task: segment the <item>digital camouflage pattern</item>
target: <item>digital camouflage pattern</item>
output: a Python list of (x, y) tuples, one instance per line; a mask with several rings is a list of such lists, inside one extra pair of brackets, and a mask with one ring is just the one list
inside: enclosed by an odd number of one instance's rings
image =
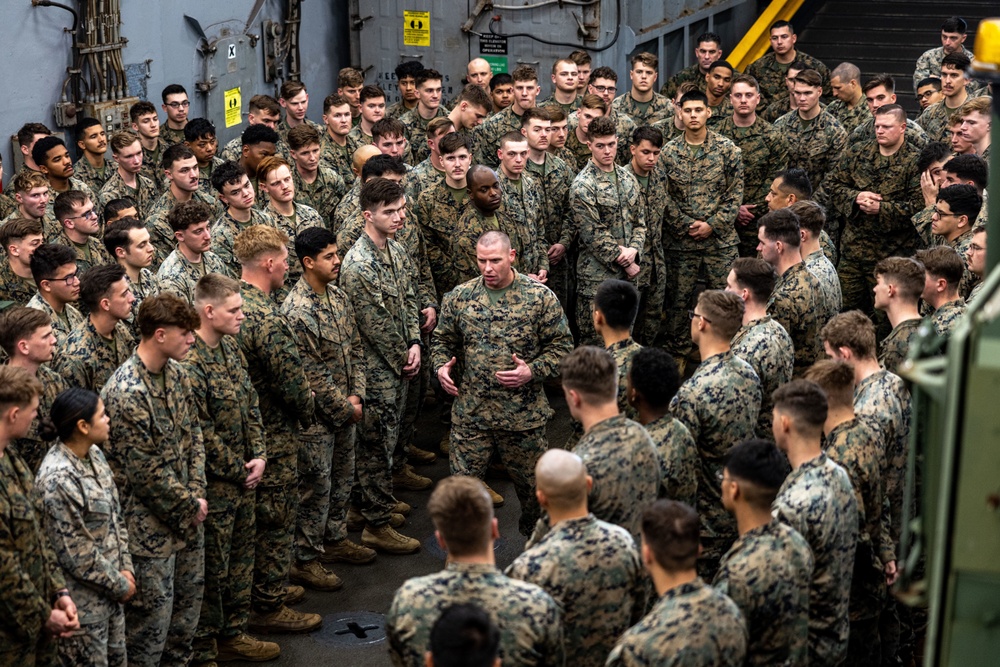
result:
[(9, 258), (0, 259), (0, 300), (9, 300), (18, 305), (25, 306), (37, 292), (38, 288), (31, 277), (23, 278), (15, 274), (11, 268)]
[(554, 92), (544, 99), (536, 102), (536, 107), (541, 108), (552, 106), (558, 106), (567, 116), (578, 109), (581, 105), (583, 96), (578, 94), (570, 104), (562, 104), (555, 99), (555, 95)]
[[(941, 64), (945, 55), (944, 47), (937, 47), (925, 51), (917, 60), (913, 77), (913, 90), (916, 90), (919, 82), (925, 78), (932, 77), (939, 77), (941, 72)], [(970, 60), (974, 57), (972, 52), (962, 46), (962, 51)]]
[(329, 132), (324, 128), (321, 133), (321, 148), (320, 165), (328, 168), (341, 177), (347, 187), (352, 186), (357, 178), (352, 169), (353, 154), (351, 153), (347, 144), (342, 146), (334, 141), (330, 136)]
[(239, 278), (242, 270), (239, 262), (233, 252), (235, 239), (241, 231), (258, 224), (283, 229), (270, 210), (259, 210), (255, 208), (250, 210), (250, 220), (244, 223), (234, 219), (227, 210), (211, 225), (210, 234), (212, 241), (211, 251), (218, 256), (227, 269), (227, 273), (230, 277)]
[(819, 334), (820, 330), (825, 323), (821, 318), (825, 315), (825, 304), (819, 282), (807, 268), (804, 262), (797, 262), (779, 276), (766, 306), (767, 313), (788, 332), (793, 342), (794, 356), (794, 375), (799, 376), (817, 360), (823, 357), (823, 349)]
[(949, 122), (950, 117), (960, 109), (946, 107), (946, 100), (942, 100), (924, 109), (917, 118), (916, 122), (926, 135), (929, 141), (940, 141), (948, 143), (950, 139)]
[(168, 189), (169, 185), (169, 181), (166, 176), (165, 171), (162, 167), (162, 154), (168, 146), (165, 140), (158, 137), (155, 139), (157, 147), (151, 150), (144, 146), (142, 147), (143, 157), (142, 167), (139, 173), (152, 180), (158, 192), (162, 193)]
[(183, 128), (177, 129), (171, 128), (164, 122), (160, 127), (160, 139), (164, 142), (166, 147), (185, 142), (185, 138)]
[[(10, 447), (18, 454), (34, 476), (47, 452), (52, 447), (52, 443), (43, 439), (39, 432), (40, 419), (36, 417), (33, 421), (26, 436), (12, 441)], [(42, 383), (43, 390), (39, 397), (38, 415), (42, 417), (50, 414), (52, 405), (60, 393), (69, 388), (65, 378), (51, 368), (49, 364), (43, 364), (36, 370), (36, 376)]]
[(755, 432), (762, 437), (768, 437), (771, 433), (773, 414), (772, 393), (779, 387), (792, 379), (794, 370), (794, 347), (792, 339), (781, 324), (768, 315), (749, 322), (741, 327), (731, 341), (731, 349), (733, 354), (749, 364), (757, 375), (760, 382), (762, 396)]
[(888, 336), (879, 343), (878, 361), (882, 368), (894, 373), (901, 363), (907, 359), (910, 340), (921, 324), (922, 320), (918, 318), (901, 321), (894, 327)]
[(872, 114), (863, 96), (852, 109), (846, 102), (839, 99), (835, 99), (826, 107), (826, 111), (834, 116), (840, 123), (849, 135), (860, 125), (872, 117)]
[(129, 285), (135, 299), (132, 305), (131, 312), (125, 323), (136, 340), (140, 338), (140, 333), (138, 329), (137, 317), (139, 308), (145, 299), (154, 296), (160, 292), (160, 286), (153, 272), (146, 268), (140, 268), (138, 281), (133, 281), (129, 278)]
[[(170, 253), (176, 246), (176, 242), (173, 231), (167, 221), (167, 215), (179, 202), (168, 187), (153, 205), (144, 221), (149, 232), (155, 251), (153, 262), (150, 267), (150, 271), (156, 271)], [(208, 198), (200, 190), (192, 194), (192, 198), (207, 204), (212, 208), (212, 220), (217, 219), (222, 216), (225, 210), (220, 200), (216, 197)]]
[(521, 126), (521, 117), (513, 111), (513, 104), (499, 112), (485, 119), (472, 133), (474, 147), (473, 156), (474, 164), (483, 164), (497, 170), (499, 166), (498, 150), (501, 137), (511, 131), (519, 131)]
[[(612, 100), (612, 109), (617, 113), (629, 117), (637, 126), (650, 125), (656, 122), (673, 116), (673, 106), (670, 98), (654, 92), (651, 101), (644, 103), (637, 102), (632, 96), (630, 91)], [(627, 141), (631, 141), (631, 137), (626, 137)]]
[(629, 403), (627, 395), (627, 379), (630, 371), (632, 358), (643, 346), (637, 343), (630, 337), (606, 347), (616, 364), (618, 371), (618, 379), (617, 402), (619, 413), (634, 421), (638, 419), (637, 411)]
[(563, 613), (562, 623), (567, 664), (583, 667), (601, 667), (619, 637), (631, 626), (640, 620), (646, 607), (647, 581), (635, 543), (625, 529), (599, 520), (592, 514), (582, 517), (561, 521), (536, 544), (516, 558), (505, 572), (507, 576), (537, 585), (547, 592), (559, 605)]
[(451, 252), (453, 239), (456, 233), (458, 222), (468, 199), (457, 200), (443, 178), (437, 180), (425, 190), (419, 193), (413, 208), (419, 221), (419, 229), (424, 239), (427, 259), (439, 300), (460, 282)]
[(699, 578), (669, 590), (664, 593), (645, 617), (622, 636), (608, 658), (606, 665), (612, 667), (738, 667), (743, 665), (746, 657), (748, 636), (745, 621), (738, 607), (730, 598), (711, 587)]
[(341, 200), (348, 191), (348, 187), (341, 176), (331, 169), (322, 165), (317, 168), (316, 179), (311, 183), (307, 183), (295, 168), (293, 172), (293, 180), (296, 202), (312, 207), (319, 213), (326, 227), (332, 230), (333, 221), (336, 209)]
[(49, 303), (42, 298), (40, 293), (36, 292), (34, 296), (28, 301), (27, 306), (36, 309), (41, 310), (49, 315), (52, 323), (52, 331), (56, 339), (56, 343), (52, 359), (49, 363), (53, 366), (58, 366), (60, 354), (71, 332), (75, 329), (83, 325), (86, 319), (73, 304), (65, 304), (62, 314), (56, 312)]
[(95, 236), (89, 236), (83, 245), (72, 242), (63, 230), (52, 242), (72, 248), (76, 253), (77, 257), (76, 262), (78, 270), (82, 274), (94, 266), (109, 263), (113, 261), (103, 243)]
[[(544, 163), (537, 164), (528, 159), (525, 171), (535, 177), (539, 186), (537, 194), (541, 201), (541, 218), (545, 233), (546, 250), (554, 244), (562, 244), (567, 250), (573, 245), (574, 233), (571, 214), (569, 208), (569, 190), (575, 175), (575, 169), (556, 155), (546, 154)], [(559, 262), (550, 265), (546, 285), (555, 292), (564, 308), (568, 308), (571, 273), (572, 268), (568, 255), (564, 255)]]
[(658, 160), (653, 170), (645, 178), (636, 174), (632, 161), (625, 168), (632, 173), (640, 187), (643, 216), (646, 223), (646, 233), (643, 250), (639, 253), (644, 261), (640, 265), (640, 272), (636, 279), (641, 295), (640, 307), (633, 329), (636, 336), (645, 344), (652, 344), (658, 335), (663, 317), (663, 307), (666, 297), (666, 270), (663, 239), (663, 220), (668, 198), (667, 173), (663, 162)]
[(685, 503), (692, 507), (697, 507), (697, 492), (699, 461), (696, 444), (687, 427), (668, 413), (645, 425), (658, 454), (661, 466), (661, 484), (659, 496)]
[(106, 338), (97, 331), (89, 317), (83, 325), (73, 330), (65, 341), (56, 369), (71, 385), (85, 388), (98, 393), (117, 368), (123, 364), (132, 354), (137, 341), (123, 321), (116, 322), (111, 338)]
[[(399, 116), (399, 120), (403, 123), (408, 141), (410, 153), (409, 164), (416, 164), (427, 158), (430, 154), (430, 149), (427, 142), (427, 126), (434, 118), (447, 116), (448, 110), (441, 104), (430, 119), (425, 118), (419, 114), (419, 105)], [(356, 141), (352, 143), (350, 133), (348, 139), (348, 145), (352, 153), (360, 144)], [(361, 134), (358, 125), (351, 131), (358, 130), (356, 137)]]
[(99, 191), (99, 205), (102, 207), (111, 201), (115, 199), (128, 197), (134, 202), (139, 219), (145, 221), (153, 206), (160, 196), (160, 191), (153, 180), (141, 173), (136, 175), (136, 187), (132, 188), (127, 185), (116, 168), (114, 172)]
[(776, 520), (742, 534), (723, 557), (712, 585), (733, 600), (744, 616), (748, 632), (747, 665), (758, 667), (777, 665), (808, 665), (808, 646), (809, 590), (813, 575), (813, 557), (808, 544), (802, 536), (792, 528)]
[[(931, 141), (927, 134), (920, 125), (908, 117), (906, 122), (907, 126), (904, 135), (905, 143), (914, 146), (918, 152)], [(874, 126), (874, 116), (860, 123), (849, 135), (849, 139), (848, 144), (855, 145), (861, 142), (874, 141), (876, 138)]]
[(945, 303), (935, 310), (931, 316), (931, 322), (936, 333), (940, 336), (949, 336), (961, 317), (966, 313), (966, 305), (964, 299), (959, 299)]
[[(275, 130), (279, 136), (279, 144), (287, 144), (287, 138), (288, 132), (292, 129), (287, 119), (287, 115), (283, 114), (282, 118), (276, 125)], [(323, 134), (327, 128), (305, 117), (301, 123), (310, 126), (318, 132)]]
[(717, 105), (712, 106), (710, 102), (708, 107), (710, 115), (706, 123), (709, 129), (718, 132), (718, 126), (726, 120), (732, 117), (734, 110), (728, 94), (726, 94)]
[(289, 253), (288, 258), (289, 269), (284, 284), (289, 288), (297, 282), (303, 271), (302, 265), (295, 251), (295, 240), (299, 233), (308, 228), (315, 227), (325, 228), (326, 226), (322, 218), (314, 208), (298, 202), (293, 202), (293, 214), (289, 216), (282, 216), (272, 205), (268, 205), (266, 212), (270, 213), (278, 228), (288, 236), (287, 248)]
[(335, 208), (331, 231), (336, 234), (346, 225), (349, 220), (353, 220), (357, 215), (361, 214), (360, 201), (361, 182), (358, 178), (348, 189)]
[(423, 667), (431, 629), (442, 611), (453, 604), (474, 603), (486, 611), (501, 631), (500, 644), (500, 659), (512, 665), (535, 666), (559, 666), (565, 663), (561, 609), (549, 594), (536, 585), (507, 577), (492, 565), (449, 562), (441, 572), (407, 580), (396, 593), (386, 619), (386, 631), (391, 661), (397, 667)]
[(515, 236), (520, 239), (523, 247), (517, 256), (519, 264), (526, 273), (536, 274), (542, 270), (549, 271), (549, 262), (547, 254), (548, 246), (542, 197), (542, 185), (532, 174), (525, 170), (517, 182), (509, 178), (501, 170), (497, 174), (502, 193), (502, 209), (514, 223), (515, 234), (507, 233), (513, 240)]
[(816, 279), (819, 285), (821, 307), (819, 318), (821, 327), (842, 310), (842, 297), (840, 281), (836, 268), (831, 260), (826, 255), (822, 249), (803, 257), (803, 262), (808, 270)]
[(209, 273), (215, 273), (223, 275), (230, 275), (230, 270), (216, 254), (210, 251), (205, 251), (202, 255), (200, 263), (191, 263), (176, 247), (166, 258), (157, 272), (157, 279), (161, 291), (165, 292), (169, 291), (193, 304), (195, 296), (195, 289), (199, 279)]
[(675, 100), (677, 90), (681, 84), (689, 81), (695, 83), (702, 92), (706, 92), (707, 84), (706, 73), (701, 71), (698, 62), (696, 62), (680, 70), (666, 80), (660, 90), (660, 94), (669, 100)]
[(92, 166), (86, 157), (82, 157), (73, 164), (73, 177), (83, 181), (90, 189), (94, 193), (100, 192), (102, 188), (111, 176), (116, 170), (116, 164), (108, 159), (100, 170)]
[(787, 168), (797, 167), (805, 169), (814, 188), (818, 188), (826, 176), (836, 165), (847, 144), (847, 133), (837, 119), (824, 109), (818, 116), (807, 122), (802, 121), (797, 111), (791, 111), (775, 120), (773, 126), (784, 135), (789, 147)]
[[(488, 218), (467, 199), (451, 236), (451, 250), (448, 257), (452, 264), (452, 274), (456, 283), (460, 284), (474, 279), (480, 275), (476, 254), (477, 241), (484, 232), (497, 230), (504, 233), (511, 239), (511, 247), (516, 252), (514, 265), (525, 273), (536, 274), (548, 265), (544, 236), (539, 234), (536, 230), (521, 225), (502, 208)], [(542, 262), (539, 255), (544, 258), (544, 266), (539, 266)]]
[(857, 503), (848, 473), (824, 454), (820, 455), (790, 472), (773, 503), (773, 513), (776, 518), (792, 527), (806, 539), (813, 553), (814, 567), (809, 597), (809, 625), (808, 640), (810, 665), (840, 665), (847, 652), (849, 623), (848, 612), (852, 573), (859, 526)]
[(748, 66), (745, 72), (757, 79), (762, 97), (756, 113), (760, 114), (774, 106), (785, 109), (789, 108), (789, 93), (786, 83), (786, 78), (790, 63), (798, 60), (806, 65), (808, 69), (814, 69), (821, 75), (823, 82), (823, 96), (828, 99), (831, 97), (830, 78), (828, 69), (821, 61), (795, 48), (793, 60), (786, 63), (779, 63), (773, 51), (769, 51)]
[[(224, 161), (240, 162), (242, 155), (242, 135), (238, 135), (229, 141), (226, 145), (219, 153), (219, 158)], [(284, 135), (279, 135), (279, 140), (276, 146), (276, 154), (286, 160), (289, 164), (293, 164), (289, 148), (286, 142), (287, 132), (287, 127)], [(312, 121), (308, 121), (321, 135), (325, 133), (325, 128)]]

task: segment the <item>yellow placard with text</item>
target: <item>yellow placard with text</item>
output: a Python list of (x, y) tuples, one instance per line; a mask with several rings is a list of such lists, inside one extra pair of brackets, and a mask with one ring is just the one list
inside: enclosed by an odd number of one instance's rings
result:
[(403, 33), (405, 46), (430, 47), (430, 11), (416, 11), (404, 10), (403, 15), (404, 20)]
[(224, 91), (225, 115), (225, 124), (226, 128), (233, 127), (242, 124), (241, 107), (241, 89), (238, 87)]

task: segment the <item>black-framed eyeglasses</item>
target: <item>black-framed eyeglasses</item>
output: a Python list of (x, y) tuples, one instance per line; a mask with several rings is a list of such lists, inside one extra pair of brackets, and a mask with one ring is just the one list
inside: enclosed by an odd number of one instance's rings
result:
[(51, 282), (57, 282), (55, 281), (65, 282), (68, 284), (78, 282), (79, 280), (79, 271), (76, 271), (66, 276), (61, 278), (53, 278), (45, 279)]
[(699, 317), (704, 321), (710, 324), (713, 322), (704, 316), (698, 313), (694, 310), (688, 310), (689, 317), (693, 320), (695, 317)]
[(82, 218), (91, 219), (95, 219), (99, 216), (96, 210), (92, 208), (87, 211), (83, 212), (82, 214), (77, 216), (73, 216), (67, 219), (78, 219)]
[(180, 102), (176, 101), (168, 103), (165, 105), (173, 109), (186, 108), (190, 106), (190, 100), (180, 101)]
[(934, 214), (940, 217), (958, 217), (958, 214), (943, 211), (935, 207), (932, 212)]
[(925, 91), (924, 93), (920, 93), (916, 95), (917, 99), (924, 99), (928, 98), (932, 96), (939, 91), (935, 90), (931, 90), (929, 91)]
[(594, 90), (602, 94), (610, 92), (613, 93), (616, 91), (616, 86), (600, 86), (594, 85)]

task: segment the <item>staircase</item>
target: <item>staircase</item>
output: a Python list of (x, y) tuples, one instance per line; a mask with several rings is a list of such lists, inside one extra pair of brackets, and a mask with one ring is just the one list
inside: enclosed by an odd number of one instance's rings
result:
[(969, 29), (965, 47), (972, 52), (977, 25), (981, 19), (1000, 15), (1000, 4), (995, 0), (951, 0), (945, 4), (937, 0), (880, 0), (865, 2), (857, 0), (828, 0), (814, 3), (815, 11), (809, 12), (809, 2), (794, 19), (799, 36), (797, 45), (807, 53), (822, 60), (830, 70), (846, 60), (861, 68), (863, 83), (874, 74), (886, 72), (895, 78), (897, 100), (913, 118), (920, 112), (914, 94), (912, 76), (916, 61), (926, 49), (940, 46), (940, 25), (948, 16), (959, 15), (969, 23)]

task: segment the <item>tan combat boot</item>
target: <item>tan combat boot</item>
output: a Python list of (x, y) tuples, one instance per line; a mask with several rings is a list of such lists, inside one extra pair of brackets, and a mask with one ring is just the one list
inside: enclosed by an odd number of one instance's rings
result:
[(427, 477), (417, 474), (409, 464), (406, 464), (401, 472), (393, 473), (392, 477), (392, 481), (394, 489), (400, 489), (417, 491), (427, 489), (433, 485), (433, 480)]
[(504, 498), (489, 486), (484, 483), (483, 484), (490, 497), (493, 504), (494, 508), (498, 508), (503, 506), (505, 502)]
[(322, 618), (319, 614), (298, 612), (284, 605), (272, 612), (262, 613), (252, 612), (250, 617), (248, 626), (251, 631), (263, 634), (281, 634), (309, 632), (319, 628), (322, 624)]
[(362, 544), (380, 551), (392, 554), (413, 554), (420, 550), (420, 542), (413, 538), (407, 537), (399, 533), (390, 525), (386, 524), (376, 527), (368, 524), (362, 534)]
[[(352, 508), (348, 511), (346, 525), (348, 530), (354, 532), (363, 531), (367, 523), (363, 516), (356, 510)], [(392, 509), (389, 524), (395, 528), (402, 526), (405, 522), (405, 518), (404, 513), (399, 512), (398, 505)], [(410, 513), (408, 509), (405, 514)], [(402, 504), (409, 508), (409, 505)]]
[[(413, 508), (408, 504), (404, 502), (397, 499), (395, 505), (392, 510), (392, 512), (405, 516), (409, 516)], [(389, 522), (393, 527), (397, 527), (396, 525)]]
[(276, 659), (280, 654), (280, 646), (276, 643), (259, 640), (245, 633), (241, 633), (235, 637), (221, 638), (217, 640), (218, 650), (217, 661), (224, 662), (239, 660), (254, 662), (262, 662)]
[(318, 559), (304, 562), (296, 562), (291, 565), (289, 577), (290, 581), (321, 591), (335, 591), (343, 588), (343, 581), (335, 574), (325, 569)]
[(376, 557), (376, 552), (372, 549), (359, 545), (348, 539), (344, 539), (334, 543), (327, 543), (324, 548), (324, 553), (320, 555), (319, 560), (324, 563), (333, 563), (340, 562), (358, 565), (368, 564), (373, 562)]
[(289, 605), (293, 605), (303, 601), (305, 598), (305, 591), (304, 587), (296, 585), (289, 585), (285, 587), (285, 599), (284, 604)]
[(437, 457), (435, 453), (411, 445), (407, 447), (407, 459), (417, 464), (426, 465), (434, 463), (436, 461)]

